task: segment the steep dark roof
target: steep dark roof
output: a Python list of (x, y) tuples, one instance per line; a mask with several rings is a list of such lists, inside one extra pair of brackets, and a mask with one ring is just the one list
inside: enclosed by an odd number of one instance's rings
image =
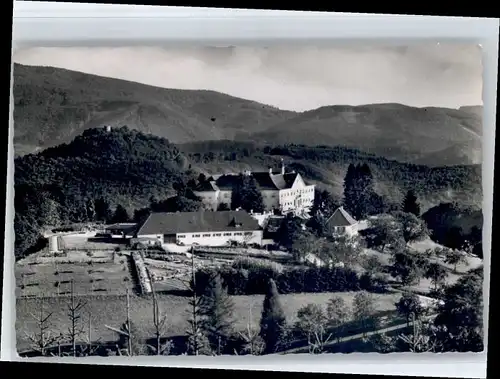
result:
[[(258, 187), (262, 190), (279, 190), (291, 188), (298, 175), (297, 173), (273, 174), (266, 172), (254, 172), (250, 175), (256, 180)], [(238, 174), (227, 174), (225, 175), (215, 175), (208, 179), (210, 181), (214, 181), (215, 187), (212, 188), (207, 185), (197, 188), (197, 191), (215, 191), (217, 187), (222, 190), (231, 190), (235, 187), (238, 176)]]
[(215, 181), (210, 181), (206, 180), (198, 184), (195, 190), (196, 191), (203, 192), (212, 191), (216, 191), (219, 189)]
[(350, 216), (348, 212), (343, 209), (343, 207), (338, 207), (332, 215), (327, 221), (327, 225), (334, 227), (339, 226), (348, 226), (356, 224), (358, 222), (351, 216)]
[(261, 229), (257, 221), (246, 211), (223, 211), (215, 212), (209, 211), (187, 212), (168, 213), (160, 212), (151, 214), (138, 230), (137, 235), (165, 234), (188, 233), (219, 232), (236, 230), (249, 231), (259, 230)]

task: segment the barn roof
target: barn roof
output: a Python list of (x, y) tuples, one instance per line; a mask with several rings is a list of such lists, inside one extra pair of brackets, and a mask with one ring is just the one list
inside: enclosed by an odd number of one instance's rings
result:
[(220, 211), (216, 212), (210, 211), (186, 212), (168, 213), (162, 212), (152, 213), (140, 227), (137, 233), (138, 236), (142, 235), (163, 234), (217, 232), (239, 230), (248, 231), (261, 230), (258, 221), (245, 211), (241, 210), (239, 211)]
[(348, 226), (356, 224), (358, 222), (342, 207), (338, 207), (332, 215), (327, 221), (328, 226)]

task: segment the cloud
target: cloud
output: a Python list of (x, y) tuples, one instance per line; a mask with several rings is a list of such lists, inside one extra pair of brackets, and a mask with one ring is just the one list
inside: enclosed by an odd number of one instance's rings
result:
[(21, 64), (52, 66), (138, 82), (168, 88), (195, 89), (209, 89), (291, 110), (305, 110), (333, 104), (401, 103), (416, 106), (437, 106), (454, 107), (482, 104), (482, 77), (481, 50), (477, 45), (439, 44), (418, 44), (403, 46), (377, 46), (360, 45), (327, 47), (323, 46), (286, 45), (266, 48), (249, 46), (233, 47), (188, 47), (184, 48), (148, 47), (31, 48), (19, 51), (14, 55), (14, 61)]

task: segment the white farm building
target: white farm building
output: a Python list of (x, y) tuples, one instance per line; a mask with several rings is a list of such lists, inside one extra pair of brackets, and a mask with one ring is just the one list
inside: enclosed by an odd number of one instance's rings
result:
[(152, 213), (138, 229), (135, 238), (147, 240), (155, 240), (162, 244), (175, 244), (189, 246), (193, 245), (206, 246), (227, 246), (233, 242), (262, 245), (263, 231), (257, 220), (245, 211), (210, 211), (163, 213)]

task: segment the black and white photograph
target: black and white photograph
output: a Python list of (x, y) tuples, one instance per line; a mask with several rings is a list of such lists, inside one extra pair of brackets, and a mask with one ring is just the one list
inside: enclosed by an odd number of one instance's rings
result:
[(17, 353), (22, 357), (153, 356), (251, 356), (295, 354), (482, 352), (485, 348), (483, 284), (485, 280), (483, 261), (490, 253), (483, 250), (484, 227), (483, 170), (483, 71), (481, 46), (473, 43), (429, 42), (383, 44), (354, 42), (339, 44), (212, 45), (103, 47), (28, 47), (13, 54), (15, 288)]

